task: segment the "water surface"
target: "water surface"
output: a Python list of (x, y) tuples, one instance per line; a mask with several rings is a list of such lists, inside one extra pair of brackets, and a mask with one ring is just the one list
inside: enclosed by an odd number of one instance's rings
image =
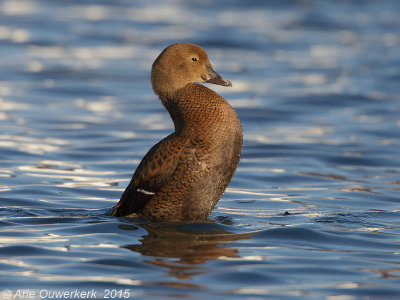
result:
[[(31, 1), (10, 0), (0, 2), (0, 291), (9, 290), (0, 297), (29, 298), (16, 293), (30, 289), (36, 298), (54, 298), (49, 292), (95, 290), (97, 298), (146, 298), (165, 297), (258, 299), (262, 298), (289, 299), (296, 297), (319, 299), (336, 296), (342, 299), (395, 299), (400, 297), (400, 84), (400, 4), (396, 1), (189, 1)], [(176, 42), (193, 42), (206, 48), (216, 70), (234, 84), (232, 88), (210, 86), (231, 102), (242, 121), (245, 139), (241, 162), (230, 186), (207, 221), (195, 223), (168, 224), (109, 217), (110, 210), (118, 200), (140, 160), (150, 147), (173, 130), (172, 122), (152, 91), (149, 76), (152, 62), (166, 46)]]

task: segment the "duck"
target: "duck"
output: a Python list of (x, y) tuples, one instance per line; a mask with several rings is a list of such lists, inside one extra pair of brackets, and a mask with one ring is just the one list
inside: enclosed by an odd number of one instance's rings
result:
[(142, 216), (149, 220), (174, 222), (206, 220), (228, 186), (238, 166), (243, 144), (243, 131), (239, 117), (230, 104), (220, 95), (203, 84), (208, 83), (229, 87), (233, 84), (219, 75), (212, 66), (205, 50), (197, 45), (189, 43), (176, 43), (165, 48), (153, 63), (151, 71), (151, 81), (153, 90), (170, 115), (174, 125), (174, 131), (151, 148), (138, 165), (129, 183), (116, 206), (112, 210), (111, 215), (118, 217), (137, 217)]

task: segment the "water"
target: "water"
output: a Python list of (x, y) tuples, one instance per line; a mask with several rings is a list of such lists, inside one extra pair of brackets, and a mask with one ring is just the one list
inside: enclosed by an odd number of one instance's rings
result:
[[(31, 1), (9, 0), (0, 2), (0, 285), (2, 298), (26, 299), (55, 298), (59, 292), (81, 293), (80, 298), (91, 298), (94, 291), (96, 298), (185, 298), (288, 299), (300, 297), (306, 299), (386, 299), (400, 299), (400, 84), (400, 5), (398, 1), (165, 1)], [(166, 224), (142, 222), (108, 216), (141, 158), (151, 146), (173, 130), (169, 117), (151, 90), (149, 74), (152, 61), (167, 45), (181, 41), (199, 44), (207, 50), (216, 70), (233, 83), (233, 88), (210, 86), (231, 102), (242, 120), (245, 137), (242, 160), (229, 188), (207, 221), (191, 224)]]

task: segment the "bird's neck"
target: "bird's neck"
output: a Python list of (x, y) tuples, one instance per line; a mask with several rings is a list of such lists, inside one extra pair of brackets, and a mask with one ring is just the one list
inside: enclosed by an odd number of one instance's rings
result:
[(161, 101), (168, 111), (174, 123), (176, 133), (185, 133), (189, 132), (197, 134), (207, 134), (208, 129), (213, 131), (220, 121), (221, 115), (221, 106), (229, 105), (225, 100), (213, 91), (202, 85), (193, 83), (177, 91), (174, 95), (164, 97), (160, 96)]

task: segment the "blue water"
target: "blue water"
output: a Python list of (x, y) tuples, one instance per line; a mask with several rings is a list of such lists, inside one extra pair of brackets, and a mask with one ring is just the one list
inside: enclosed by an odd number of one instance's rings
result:
[[(119, 0), (95, 1), (5, 0), (0, 4), (0, 299), (27, 299), (57, 298), (54, 293), (81, 293), (92, 291), (97, 298), (106, 298), (274, 299), (400, 299), (400, 4), (397, 0), (326, 1), (127, 1)], [(216, 70), (234, 84), (232, 88), (209, 86), (228, 99), (237, 111), (244, 127), (244, 147), (240, 165), (228, 189), (207, 221), (191, 224), (172, 224), (141, 222), (109, 216), (140, 160), (150, 147), (173, 130), (172, 122), (151, 88), (149, 77), (152, 62), (165, 47), (176, 42), (191, 42), (205, 47)], [(91, 294), (80, 294), (81, 298), (90, 298)]]

